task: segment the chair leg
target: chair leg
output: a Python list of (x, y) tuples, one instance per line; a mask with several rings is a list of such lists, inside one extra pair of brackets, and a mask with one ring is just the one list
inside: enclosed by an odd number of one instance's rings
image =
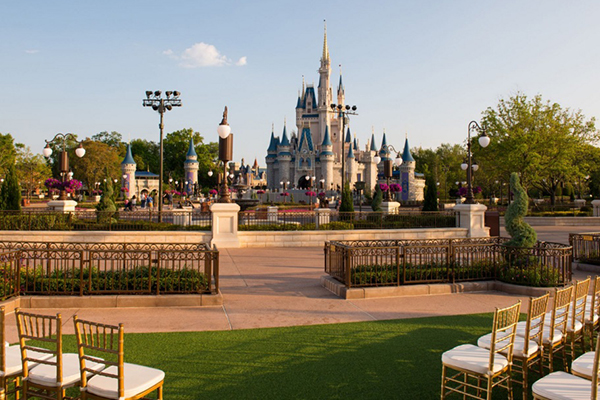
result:
[(525, 359), (524, 361), (523, 359), (522, 370), (522, 376), (523, 382), (522, 386), (523, 396), (523, 400), (527, 400), (528, 392), (528, 373), (529, 361)]
[[(493, 378), (489, 376), (487, 378), (487, 389), (486, 398), (487, 400), (491, 400), (492, 390)], [(510, 395), (510, 390), (509, 392), (509, 397)]]
[[(161, 385), (158, 389), (158, 400), (163, 400), (163, 386)], [(443, 382), (442, 384), (442, 394), (443, 392)]]
[(569, 372), (568, 370), (569, 368), (566, 355), (566, 344), (562, 346), (562, 352), (563, 364), (565, 372)]

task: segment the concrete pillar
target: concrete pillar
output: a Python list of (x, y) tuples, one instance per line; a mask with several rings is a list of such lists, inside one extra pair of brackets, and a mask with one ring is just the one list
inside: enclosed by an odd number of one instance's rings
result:
[(276, 206), (268, 206), (267, 209), (267, 220), (270, 222), (275, 222), (275, 224), (278, 220), (278, 207)]
[(316, 229), (319, 229), (320, 224), (321, 225), (330, 223), (331, 219), (331, 209), (325, 208), (317, 208), (315, 211), (315, 219)]
[(592, 203), (593, 209), (593, 216), (596, 217), (600, 217), (600, 200), (594, 200), (590, 203)]
[(490, 228), (485, 226), (485, 212), (488, 208), (481, 204), (456, 204), (454, 208), (456, 212), (457, 223), (457, 227), (468, 229), (467, 237), (489, 237), (489, 232)]
[(66, 213), (71, 212), (75, 212), (75, 208), (77, 204), (77, 202), (73, 200), (52, 200), (47, 203), (47, 206), (50, 211), (56, 211)]
[(384, 214), (393, 214), (397, 213), (401, 205), (397, 202), (393, 201), (391, 202), (382, 202), (381, 204), (381, 208)]
[(211, 247), (215, 245), (219, 248), (239, 248), (240, 244), (237, 233), (238, 233), (238, 214), (240, 209), (239, 205), (232, 203), (213, 203), (210, 207), (212, 222), (212, 238), (210, 243)]
[(173, 223), (176, 225), (187, 226), (191, 225), (192, 219), (192, 208), (190, 207), (185, 207), (182, 209), (174, 209), (172, 210), (173, 216)]

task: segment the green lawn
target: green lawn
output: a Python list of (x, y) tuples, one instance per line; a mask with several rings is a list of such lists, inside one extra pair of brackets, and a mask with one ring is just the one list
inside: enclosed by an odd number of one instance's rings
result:
[[(125, 341), (126, 361), (160, 368), (166, 372), (164, 399), (174, 400), (196, 399), (439, 399), (441, 375), (441, 353), (459, 344), (476, 342), (478, 336), (490, 332), (493, 314), (474, 315), (282, 328), (205, 332), (138, 334), (127, 334)], [(73, 336), (66, 338), (65, 351), (75, 351)], [(506, 398), (506, 392), (500, 388), (495, 398)], [(515, 395), (520, 396), (520, 390), (516, 390)]]

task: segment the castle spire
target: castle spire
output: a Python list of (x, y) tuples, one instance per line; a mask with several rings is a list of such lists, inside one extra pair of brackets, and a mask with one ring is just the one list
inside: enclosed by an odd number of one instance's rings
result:
[(343, 95), (344, 93), (344, 88), (342, 80), (342, 66), (341, 64), (339, 65), (340, 71), (340, 75), (338, 89), (338, 95)]
[(326, 20), (324, 20), (324, 39), (323, 48), (322, 59), (322, 63), (327, 63), (329, 60), (329, 54), (327, 40), (327, 29)]

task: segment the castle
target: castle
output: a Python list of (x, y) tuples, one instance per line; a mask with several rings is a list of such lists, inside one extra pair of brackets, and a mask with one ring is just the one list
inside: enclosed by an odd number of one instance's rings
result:
[[(319, 83), (315, 92), (314, 85), (306, 85), (303, 80), (301, 93), (299, 92), (296, 107), (296, 125), (298, 134), (293, 134), (289, 138), (285, 122), (281, 138), (277, 137), (272, 130), (266, 158), (267, 170), (267, 185), (270, 190), (280, 189), (282, 184), (302, 189), (311, 187), (312, 176), (322, 190), (340, 190), (342, 180), (342, 166), (344, 162), (345, 181), (352, 188), (355, 182), (364, 181), (366, 187), (372, 189), (383, 177), (383, 163), (376, 165), (374, 158), (377, 154), (383, 160), (395, 158), (388, 149), (386, 136), (384, 131), (381, 147), (376, 148), (374, 132), (364, 149), (360, 149), (357, 138), (352, 136), (347, 120), (342, 122), (342, 117), (329, 106), (335, 102), (330, 84), (331, 64), (327, 41), (327, 33), (325, 28), (323, 47), (319, 71)], [(403, 191), (398, 194), (398, 200), (409, 201), (423, 201), (424, 180), (420, 174), (415, 175), (415, 161), (410, 152), (407, 138), (402, 155), (403, 164), (394, 173), (394, 182), (400, 181)], [(340, 71), (339, 83), (337, 89), (337, 104), (345, 108), (345, 92)], [(346, 133), (341, 131), (346, 125)]]

